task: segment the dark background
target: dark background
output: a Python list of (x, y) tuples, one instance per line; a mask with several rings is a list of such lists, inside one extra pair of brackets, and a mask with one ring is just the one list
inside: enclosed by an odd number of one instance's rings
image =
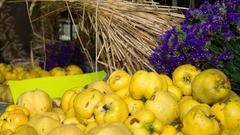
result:
[(25, 58), (29, 56), (30, 48), (30, 42), (32, 38), (32, 33), (27, 13), (25, 4), (23, 3), (8, 3), (6, 1), (0, 9), (0, 36), (1, 34), (0, 43), (0, 62), (9, 62), (14, 59), (19, 58)]
[(20, 40), (23, 44), (27, 45), (31, 44), (28, 42), (31, 40), (32, 36), (32, 32), (29, 21), (26, 8), (26, 4), (20, 3), (15, 3), (17, 4), (12, 4), (10, 5), (12, 9), (11, 10), (12, 12), (11, 13), (14, 18), (14, 23), (16, 30), (19, 35)]

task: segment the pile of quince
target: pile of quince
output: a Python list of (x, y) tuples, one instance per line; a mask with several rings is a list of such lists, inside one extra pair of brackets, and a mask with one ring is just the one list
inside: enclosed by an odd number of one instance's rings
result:
[(38, 66), (31, 69), (24, 68), (23, 66), (12, 66), (4, 63), (0, 63), (0, 101), (9, 102), (11, 103), (12, 102), (12, 98), (11, 93), (8, 87), (7, 82), (7, 81), (12, 80), (22, 80), (27, 79), (44, 77), (49, 76), (62, 76), (73, 75), (82, 74), (83, 72), (81, 68), (75, 65), (70, 65), (65, 68), (57, 67), (54, 68), (49, 71), (47, 71)]
[(82, 88), (74, 88), (67, 90), (59, 100), (54, 100), (50, 98), (48, 94), (41, 90), (35, 90), (23, 93), (18, 99), (15, 105), (8, 106), (0, 118), (0, 127), (1, 135), (80, 135), (84, 134), (89, 135), (240, 135), (240, 97), (231, 90), (230, 82), (224, 73), (216, 69), (210, 69), (202, 71), (189, 64), (185, 64), (176, 68), (171, 78), (166, 75), (140, 70), (131, 75), (122, 70), (115, 70), (109, 77), (107, 81), (97, 81)]
[(71, 75), (82, 74), (83, 72), (81, 68), (75, 65), (70, 65), (65, 68), (57, 67), (54, 68), (49, 71), (47, 71), (38, 66), (35, 67), (31, 69), (27, 69), (22, 66), (14, 66), (14, 67), (8, 64), (2, 63), (0, 63), (0, 83), (4, 83), (5, 81), (12, 80), (21, 80), (26, 79), (43, 77), (48, 76), (60, 76)]

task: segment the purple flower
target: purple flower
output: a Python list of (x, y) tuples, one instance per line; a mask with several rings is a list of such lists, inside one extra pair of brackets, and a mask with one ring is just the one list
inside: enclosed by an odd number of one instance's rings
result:
[(235, 34), (231, 31), (230, 30), (228, 31), (223, 33), (223, 36), (226, 41), (230, 41), (231, 39), (235, 39), (236, 38)]
[(238, 24), (240, 20), (240, 13), (227, 13), (226, 18), (227, 16), (228, 23), (234, 24)]
[(218, 55), (218, 60), (227, 60), (233, 56), (233, 52), (231, 51), (227, 51), (229, 50), (225, 51), (222, 53)]
[(209, 9), (211, 5), (208, 1), (205, 1), (200, 7), (199, 9), (205, 14), (209, 12)]
[[(71, 64), (74, 64), (79, 66), (84, 70), (83, 62), (85, 59), (85, 58), (79, 46), (71, 43), (67, 43), (60, 41), (59, 42), (53, 43), (46, 43), (47, 57), (46, 64), (45, 62), (46, 68), (46, 70), (50, 70), (55, 67), (60, 66), (58, 67), (63, 67), (63, 68)], [(41, 67), (44, 67), (44, 63), (42, 61), (40, 64)]]
[(155, 68), (157, 72), (161, 73), (165, 73), (170, 75), (176, 67), (180, 65), (185, 63), (189, 63), (194, 65), (198, 67), (202, 67), (207, 65), (222, 67), (226, 66), (228, 62), (233, 56), (233, 52), (229, 50), (224, 46), (226, 42), (232, 41), (236, 39), (240, 36), (240, 5), (239, 7), (240, 2), (236, 0), (222, 0), (212, 4), (205, 2), (201, 5), (199, 9), (189, 9), (185, 15), (186, 19), (181, 23), (181, 26), (175, 26), (164, 34), (158, 37), (159, 43), (152, 55), (149, 58), (150, 62)]

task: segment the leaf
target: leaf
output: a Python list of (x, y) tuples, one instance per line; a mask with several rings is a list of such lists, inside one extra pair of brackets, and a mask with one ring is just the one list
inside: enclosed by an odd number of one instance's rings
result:
[(151, 135), (154, 131), (154, 128), (152, 124), (153, 123), (148, 122), (146, 123), (144, 123), (143, 126)]
[(236, 82), (232, 81), (231, 84), (231, 86), (233, 91), (238, 91), (239, 94), (240, 90), (240, 82)]
[(209, 45), (210, 52), (211, 51), (216, 54), (220, 53), (221, 51), (222, 53), (222, 49), (218, 47), (213, 44), (212, 43), (210, 47)]
[(235, 81), (240, 82), (240, 73), (236, 73), (231, 75), (231, 79), (233, 79)]

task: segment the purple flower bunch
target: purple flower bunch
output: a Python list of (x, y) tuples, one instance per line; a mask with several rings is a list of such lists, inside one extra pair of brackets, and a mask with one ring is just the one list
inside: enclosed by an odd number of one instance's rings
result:
[(200, 8), (190, 9), (186, 11), (185, 15), (185, 19), (179, 26), (175, 26), (164, 34), (158, 37), (159, 44), (154, 51), (149, 57), (150, 62), (158, 73), (164, 73), (170, 75), (176, 67), (183, 64), (188, 63), (192, 64), (202, 69), (205, 69), (210, 67), (223, 68), (229, 66), (229, 61), (235, 57), (234, 49), (231, 49), (231, 47), (236, 46), (236, 41), (240, 44), (240, 0), (222, 0), (212, 4), (208, 2), (203, 3)]
[(72, 64), (80, 66), (82, 69), (84, 65), (85, 58), (79, 45), (69, 42), (57, 41), (59, 42), (51, 43), (47, 43), (46, 46), (46, 52), (47, 58), (45, 63), (44, 62), (40, 62), (40, 66), (43, 68), (44, 68), (44, 64), (46, 70), (50, 70), (55, 67), (61, 67), (63, 68), (67, 66)]

